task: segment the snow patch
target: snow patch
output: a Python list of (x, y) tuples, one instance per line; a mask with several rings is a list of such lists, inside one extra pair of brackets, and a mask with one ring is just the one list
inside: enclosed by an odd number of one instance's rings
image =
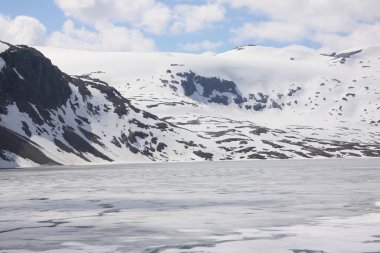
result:
[(0, 57), (0, 73), (6, 64), (4, 60)]
[(9, 49), (9, 46), (6, 44), (0, 41), (0, 53), (1, 53)]
[(13, 68), (14, 72), (18, 75), (19, 79), (24, 80), (24, 77), (18, 72), (16, 68)]

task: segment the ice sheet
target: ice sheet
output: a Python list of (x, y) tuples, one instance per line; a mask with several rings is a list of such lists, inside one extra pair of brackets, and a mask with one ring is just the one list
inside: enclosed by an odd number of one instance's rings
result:
[(331, 159), (325, 160), (307, 160), (193, 163), (139, 164), (103, 166), (86, 166), (7, 170), (0, 173), (0, 253), (38, 252), (248, 252), (329, 252), (380, 252), (380, 218), (380, 159)]

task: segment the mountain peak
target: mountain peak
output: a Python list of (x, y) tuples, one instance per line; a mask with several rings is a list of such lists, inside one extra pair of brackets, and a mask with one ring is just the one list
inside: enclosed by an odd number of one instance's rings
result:
[(56, 108), (64, 104), (67, 100), (71, 93), (68, 83), (70, 78), (61, 72), (56, 66), (52, 65), (51, 61), (45, 57), (42, 53), (33, 48), (25, 46), (15, 46), (7, 44), (10, 47), (0, 54), (0, 58), (6, 63), (2, 70), (2, 74), (0, 77), (1, 101), (16, 102), (19, 106), (28, 102), (46, 108)]

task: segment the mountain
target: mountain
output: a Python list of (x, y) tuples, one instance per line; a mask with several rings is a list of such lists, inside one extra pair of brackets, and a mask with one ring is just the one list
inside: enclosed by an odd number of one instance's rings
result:
[(313, 158), (380, 156), (380, 92), (379, 83), (380, 48), (372, 47), (322, 55), (313, 50), (301, 47), (291, 47), (280, 49), (246, 46), (219, 54), (206, 54), (198, 55), (171, 53), (92, 52), (50, 48), (33, 48), (25, 46), (16, 46), (1, 42), (0, 50), (0, 167), (34, 166), (40, 164), (76, 164), (120, 162), (261, 159)]
[(0, 55), (2, 64), (0, 70), (1, 109), (0, 113), (0, 155), (2, 167), (25, 166), (31, 166), (41, 164), (72, 164), (160, 160), (168, 160), (170, 154), (174, 152), (184, 156), (191, 157), (191, 150), (185, 150), (184, 145), (173, 140), (180, 135), (186, 136), (189, 132), (158, 119), (155, 115), (134, 107), (129, 100), (122, 96), (117, 90), (106, 83), (88, 76), (70, 76), (62, 72), (38, 51), (32, 48), (24, 46), (14, 46), (2, 43), (3, 51)]

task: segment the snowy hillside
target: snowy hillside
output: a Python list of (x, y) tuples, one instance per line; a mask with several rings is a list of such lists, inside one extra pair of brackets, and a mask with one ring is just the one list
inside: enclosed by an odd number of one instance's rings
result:
[(186, 136), (189, 131), (174, 127), (164, 121), (158, 120), (156, 116), (136, 108), (116, 90), (100, 80), (96, 80), (86, 76), (78, 77), (71, 77), (61, 72), (47, 59), (37, 51), (31, 48), (11, 46), (0, 55), (5, 63), (1, 72), (1, 113), (0, 130), (1, 140), (0, 144), (1, 166), (26, 166), (38, 164), (73, 164), (135, 161), (166, 160), (174, 153), (188, 157), (196, 156), (189, 150), (184, 150), (184, 144), (175, 142), (174, 138), (181, 135)]
[(357, 49), (323, 56), (314, 50), (301, 47), (291, 47), (280, 49), (246, 46), (216, 55), (208, 54), (196, 55), (171, 53), (90, 52), (48, 48), (37, 48), (59, 68), (54, 66), (36, 50), (23, 46), (16, 46), (0, 43), (0, 136), (0, 167), (25, 166), (39, 164), (72, 164), (116, 162), (209, 160), (369, 156), (380, 157), (380, 47)]
[[(276, 116), (284, 116), (283, 119), (299, 119), (297, 123), (304, 122), (304, 116), (312, 115), (313, 123), (340, 122), (377, 124), (380, 119), (377, 114), (380, 104), (380, 90), (378, 82), (380, 77), (380, 47), (340, 52), (329, 56), (320, 54), (316, 51), (302, 47), (291, 47), (280, 49), (251, 46), (247, 46), (216, 55), (198, 55), (167, 53), (109, 53), (85, 52), (45, 48), (39, 49), (64, 71), (71, 74), (80, 74), (101, 71), (90, 75), (100, 78), (116, 88), (124, 95), (135, 100), (146, 100), (138, 104), (154, 106), (160, 101), (176, 102), (185, 101), (221, 104), (237, 104), (228, 108), (241, 107), (251, 111), (271, 111)], [(272, 114), (252, 113), (250, 118), (264, 117), (264, 124)], [(157, 113), (164, 114), (163, 110), (154, 109)], [(214, 77), (222, 80), (212, 82)], [(187, 107), (179, 104), (185, 112)], [(204, 83), (209, 86), (205, 90)], [(150, 93), (159, 98), (154, 98)], [(223, 113), (227, 107), (223, 107)], [(151, 98), (152, 103), (148, 103)]]

